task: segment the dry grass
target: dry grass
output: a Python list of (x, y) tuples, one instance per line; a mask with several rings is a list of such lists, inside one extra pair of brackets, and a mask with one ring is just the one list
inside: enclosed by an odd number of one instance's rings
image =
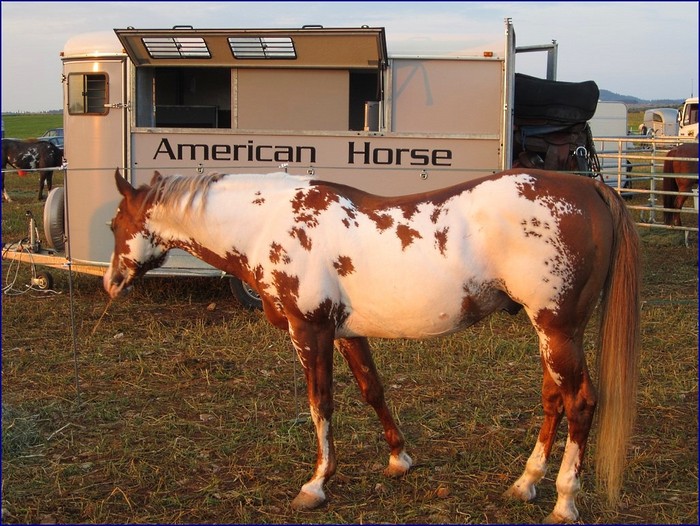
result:
[[(539, 523), (555, 502), (554, 479), (563, 443), (563, 432), (537, 499), (529, 504), (502, 501), (500, 495), (521, 472), (542, 420), (539, 398), (541, 377), (535, 335), (524, 315), (496, 315), (464, 333), (432, 341), (373, 341), (376, 361), (385, 383), (389, 403), (405, 434), (417, 467), (401, 480), (388, 480), (381, 473), (389, 455), (375, 415), (360, 399), (349, 368), (336, 356), (336, 411), (334, 419), (339, 471), (328, 485), (329, 503), (318, 511), (301, 513), (290, 510), (290, 501), (311, 474), (315, 457), (314, 429), (303, 413), (307, 411), (303, 379), (286, 335), (268, 326), (261, 313), (238, 309), (223, 282), (201, 279), (145, 279), (125, 300), (114, 302), (104, 315), (107, 300), (99, 278), (76, 274), (73, 281), (77, 347), (72, 346), (67, 273), (54, 272), (58, 295), (33, 292), (2, 298), (3, 492), (3, 523), (120, 523)], [(638, 421), (620, 509), (608, 510), (587, 469), (578, 506), (587, 523), (696, 523), (698, 518), (697, 441), (698, 382), (697, 245), (687, 250), (679, 233), (642, 230), (645, 265), (642, 362)], [(36, 206), (33, 183), (14, 205), (3, 207), (3, 237), (6, 242), (22, 235), (24, 209)], [(29, 267), (21, 266), (14, 286), (21, 289), (30, 279)], [(595, 430), (587, 456), (592, 459), (596, 445)], [(594, 333), (586, 338), (592, 354)], [(7, 262), (3, 262), (3, 280), (7, 280)], [(76, 391), (75, 364), (80, 378)]]

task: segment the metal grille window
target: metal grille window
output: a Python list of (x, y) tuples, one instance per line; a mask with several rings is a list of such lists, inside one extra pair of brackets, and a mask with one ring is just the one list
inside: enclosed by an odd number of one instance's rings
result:
[(211, 58), (211, 54), (204, 39), (199, 37), (145, 37), (143, 42), (150, 56), (157, 59), (178, 58)]
[(296, 59), (296, 54), (294, 44), (291, 38), (287, 37), (229, 37), (228, 42), (234, 57), (238, 59)]
[(68, 76), (68, 108), (69, 114), (106, 114), (109, 110), (104, 106), (108, 101), (108, 76), (104, 73), (89, 74), (81, 73), (75, 73)]

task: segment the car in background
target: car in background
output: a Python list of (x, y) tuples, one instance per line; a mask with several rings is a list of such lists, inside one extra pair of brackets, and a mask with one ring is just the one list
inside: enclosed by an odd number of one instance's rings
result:
[(63, 150), (64, 146), (64, 132), (63, 128), (54, 128), (48, 130), (37, 139), (50, 142), (56, 146)]

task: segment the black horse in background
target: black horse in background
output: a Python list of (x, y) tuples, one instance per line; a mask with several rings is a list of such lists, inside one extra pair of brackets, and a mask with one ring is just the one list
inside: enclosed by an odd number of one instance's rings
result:
[(2, 187), (3, 199), (9, 202), (11, 200), (4, 186), (5, 175), (4, 171), (8, 165), (17, 170), (20, 176), (25, 176), (26, 172), (39, 171), (40, 177), (38, 199), (43, 200), (43, 191), (45, 184), (49, 193), (52, 188), (53, 169), (59, 169), (62, 165), (63, 153), (61, 149), (49, 142), (40, 140), (30, 140), (2, 139)]

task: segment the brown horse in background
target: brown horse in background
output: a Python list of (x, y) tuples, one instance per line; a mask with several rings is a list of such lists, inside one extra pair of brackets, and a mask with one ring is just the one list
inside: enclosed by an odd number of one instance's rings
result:
[[(698, 142), (693, 143), (685, 143), (670, 150), (667, 154), (667, 158), (664, 162), (663, 169), (664, 174), (695, 174), (695, 177), (671, 177), (665, 176), (663, 179), (663, 190), (670, 192), (689, 192), (694, 186), (698, 184), (698, 161), (681, 160), (681, 158), (698, 158)], [(688, 197), (687, 195), (673, 195), (667, 194), (663, 196), (663, 206), (667, 209), (676, 209), (680, 210)], [(680, 212), (664, 211), (664, 224), (676, 226), (681, 226)]]
[(19, 176), (25, 176), (26, 172), (39, 171), (40, 177), (38, 199), (42, 201), (44, 185), (46, 185), (49, 193), (52, 188), (53, 169), (59, 169), (62, 165), (63, 155), (61, 149), (48, 141), (32, 140), (2, 139), (2, 187), (3, 199), (9, 202), (10, 198), (4, 187), (5, 170), (8, 165), (18, 170)]

